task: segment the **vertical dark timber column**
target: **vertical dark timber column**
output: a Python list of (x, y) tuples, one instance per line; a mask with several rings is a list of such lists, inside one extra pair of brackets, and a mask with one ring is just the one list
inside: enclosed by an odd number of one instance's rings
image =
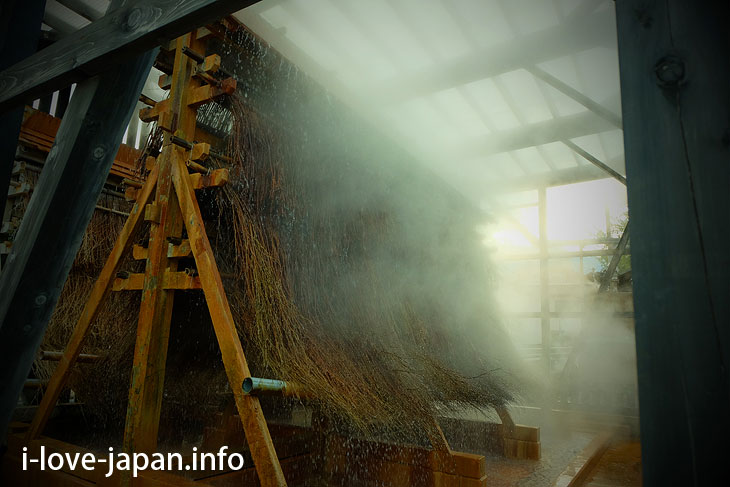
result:
[(616, 0), (626, 162), (632, 238), (632, 252), (644, 486), (683, 485), (724, 485), (727, 481), (727, 447), (730, 436), (730, 110), (730, 55), (728, 2), (668, 0)]
[[(5, 0), (0, 7), (0, 71), (35, 53), (41, 30), (41, 25), (45, 8), (45, 1)], [(0, 221), (4, 217), (6, 198), (22, 121), (24, 107), (20, 106), (0, 115)]]
[(66, 112), (24, 218), (5, 268), (0, 276), (0, 355), (8, 365), (0, 368), (0, 383), (4, 384), (0, 397), (0, 429), (4, 443), (6, 429), (50, 317), (74, 259), (121, 140), (155, 56), (154, 50), (79, 84)]

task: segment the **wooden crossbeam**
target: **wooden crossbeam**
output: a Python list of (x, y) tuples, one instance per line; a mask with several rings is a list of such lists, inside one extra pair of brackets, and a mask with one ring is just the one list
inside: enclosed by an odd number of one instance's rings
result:
[[(200, 278), (183, 271), (177, 271), (171, 272), (169, 271), (164, 274), (163, 278), (162, 289), (167, 290), (180, 290), (201, 289)], [(144, 286), (145, 273), (134, 273), (124, 278), (117, 277), (112, 284), (112, 291), (119, 291), (142, 290)]]
[[(168, 245), (167, 258), (173, 258), (188, 257), (192, 255), (192, 252), (190, 248), (190, 242), (185, 238), (181, 243), (177, 245), (172, 244)], [(133, 245), (133, 258), (136, 260), (146, 260), (148, 256), (148, 249), (140, 245)]]
[(96, 74), (159, 45), (163, 40), (170, 40), (209, 22), (214, 21), (253, 4), (259, 0), (130, 0), (121, 7), (37, 53), (10, 67), (0, 73), (0, 114), (8, 109)]
[(465, 159), (517, 150), (563, 140), (599, 133), (617, 129), (612, 123), (590, 111), (586, 111), (576, 114), (534, 123), (508, 130), (504, 130), (485, 136), (478, 136), (454, 146), (450, 151), (454, 156)]
[(501, 181), (497, 184), (487, 186), (484, 190), (490, 194), (496, 194), (521, 191), (533, 190), (541, 186), (549, 187), (608, 178), (608, 174), (599, 168), (592, 165), (587, 165), (570, 168), (557, 170), (535, 175), (517, 177)]
[[(191, 174), (190, 176), (193, 189), (198, 190), (213, 187), (220, 187), (226, 184), (229, 180), (229, 172), (227, 168), (211, 170), (209, 174), (195, 173)], [(132, 202), (136, 197), (138, 189), (133, 187), (127, 187), (125, 190), (125, 197)]]

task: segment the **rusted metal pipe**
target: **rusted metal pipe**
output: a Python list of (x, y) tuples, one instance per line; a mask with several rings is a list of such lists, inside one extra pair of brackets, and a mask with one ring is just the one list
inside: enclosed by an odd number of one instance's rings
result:
[[(180, 137), (173, 135), (170, 140), (174, 144), (189, 150), (193, 150), (194, 143), (188, 141)], [(223, 161), (230, 162), (233, 160), (229, 157), (219, 153), (213, 150), (210, 150), (210, 156)], [(207, 171), (210, 170), (204, 166), (200, 165), (199, 166)], [(187, 165), (190, 166), (190, 164)]]
[(153, 107), (158, 103), (153, 99), (143, 94), (140, 94), (139, 99), (139, 101), (146, 105)]
[(248, 395), (279, 395), (287, 397), (291, 397), (306, 398), (310, 397), (310, 393), (297, 384), (280, 380), (251, 377), (246, 377), (242, 383), (243, 392)]

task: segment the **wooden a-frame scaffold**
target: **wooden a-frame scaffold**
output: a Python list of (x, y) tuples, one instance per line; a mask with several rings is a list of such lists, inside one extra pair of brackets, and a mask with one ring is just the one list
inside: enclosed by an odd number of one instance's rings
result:
[[(251, 376), (203, 221), (194, 190), (224, 184), (228, 178), (227, 169), (209, 170), (201, 164), (210, 154), (210, 144), (194, 143), (197, 107), (218, 97), (235, 92), (236, 82), (232, 77), (220, 80), (214, 75), (220, 68), (220, 57), (214, 54), (206, 57), (203, 29), (178, 38), (175, 42), (175, 59), (172, 74), (161, 77), (160, 86), (170, 86), (170, 97), (140, 112), (140, 117), (146, 121), (156, 120), (164, 132), (162, 152), (155, 159), (148, 158), (149, 174), (145, 182), (136, 192), (136, 201), (92, 290), (63, 355), (48, 385), (39, 407), (25, 437), (27, 444), (39, 438), (80, 354), (85, 339), (106, 297), (111, 291), (142, 290), (124, 436), (124, 452), (152, 453), (156, 451), (171, 319), (175, 289), (202, 289), (205, 297), (229, 382), (261, 485), (265, 487), (282, 486), (286, 484), (258, 398), (243, 393), (242, 382)], [(144, 273), (117, 277), (122, 258), (133, 248), (133, 239), (145, 221), (150, 224), (148, 248), (135, 246), (134, 257), (146, 260)], [(178, 259), (190, 255), (194, 258), (198, 275), (177, 271)], [(118, 485), (130, 485), (134, 482), (127, 471), (119, 480)]]

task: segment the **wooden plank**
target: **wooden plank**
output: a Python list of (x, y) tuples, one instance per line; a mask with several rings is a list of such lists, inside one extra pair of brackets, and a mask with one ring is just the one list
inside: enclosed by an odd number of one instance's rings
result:
[(727, 368), (730, 355), (730, 289), (728, 258), (730, 235), (730, 165), (728, 161), (730, 106), (730, 46), (727, 35), (729, 2), (665, 0), (623, 0), (616, 3), (621, 87), (629, 205), (631, 214), (632, 254), (643, 470), (645, 485), (722, 485), (727, 479), (726, 453), (730, 427), (730, 375)]
[(229, 177), (229, 173), (228, 169), (217, 169), (208, 174), (201, 174), (199, 173), (191, 174), (191, 181), (194, 189), (201, 189), (209, 187), (219, 187), (227, 184)]
[[(50, 152), (60, 125), (61, 119), (25, 106), (25, 113), (19, 137), (18, 143), (27, 147), (31, 147), (46, 153)], [(111, 169), (110, 174), (139, 181), (140, 177), (135, 168), (136, 162), (142, 151), (125, 144), (120, 144)], [(38, 160), (38, 164), (43, 164), (43, 160)]]
[(563, 116), (518, 127), (511, 129), (503, 130), (486, 135), (475, 136), (458, 144), (453, 145), (450, 149), (456, 157), (462, 158), (477, 157), (485, 157), (489, 155), (522, 149), (578, 137), (614, 130), (614, 125), (590, 111), (584, 111), (576, 114)]
[[(180, 258), (192, 256), (192, 251), (190, 248), (189, 240), (185, 239), (178, 245), (169, 244), (167, 254), (168, 259), (173, 258)], [(133, 258), (136, 260), (147, 260), (148, 249), (140, 245), (133, 245)]]
[(128, 0), (119, 8), (108, 13), (102, 18), (67, 36), (40, 52), (25, 59), (0, 73), (0, 112), (42, 95), (101, 72), (159, 45), (161, 41), (173, 39), (207, 23), (254, 4), (259, 0)]
[(459, 452), (452, 452), (452, 457), (454, 461), (456, 472), (459, 476), (479, 479), (486, 475), (486, 460), (484, 456), (469, 453)]
[(556, 485), (563, 485), (567, 487), (579, 487), (586, 484), (601, 459), (610, 446), (616, 432), (607, 431), (599, 434), (579, 453), (570, 465), (564, 470), (556, 481)]
[(506, 437), (503, 438), (504, 450), (504, 456), (508, 458), (520, 459), (539, 460), (541, 457), (541, 446), (540, 442), (524, 441)]

